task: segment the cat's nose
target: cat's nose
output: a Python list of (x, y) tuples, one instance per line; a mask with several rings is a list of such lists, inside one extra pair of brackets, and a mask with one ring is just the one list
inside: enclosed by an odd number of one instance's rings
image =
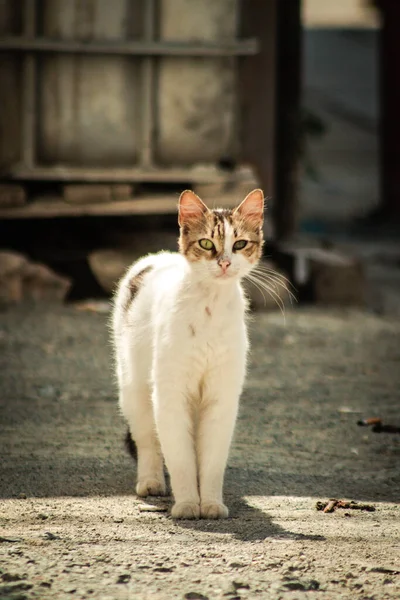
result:
[(221, 259), (223, 260), (219, 260), (218, 263), (221, 268), (224, 274), (226, 272), (228, 268), (231, 264), (231, 261), (230, 261), (226, 259)]

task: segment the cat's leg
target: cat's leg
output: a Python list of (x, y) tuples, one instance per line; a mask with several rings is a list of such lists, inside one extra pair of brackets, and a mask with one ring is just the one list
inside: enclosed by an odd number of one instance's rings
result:
[(201, 503), (201, 517), (210, 519), (227, 518), (229, 512), (223, 501), (223, 484), (226, 465), (237, 416), (239, 399), (243, 378), (239, 372), (233, 373), (231, 368), (225, 373), (223, 369), (209, 374), (205, 383), (199, 418), (196, 444), (199, 469), (199, 479)]
[(170, 476), (171, 486), (175, 501), (171, 513), (171, 517), (179, 519), (197, 519), (200, 515), (200, 501), (198, 489), (196, 457), (194, 445), (192, 417), (189, 403), (184, 391), (177, 389), (176, 385), (154, 385), (153, 404), (158, 434), (167, 468)]
[(131, 435), (137, 447), (138, 462), (137, 467), (137, 479), (136, 492), (138, 496), (159, 495), (165, 495), (166, 489), (163, 460), (153, 415), (150, 392), (148, 385), (139, 386), (131, 384), (120, 388), (120, 406), (128, 424)]

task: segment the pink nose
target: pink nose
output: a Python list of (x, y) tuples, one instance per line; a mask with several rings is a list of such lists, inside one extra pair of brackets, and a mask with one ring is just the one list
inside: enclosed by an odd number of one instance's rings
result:
[(224, 274), (226, 272), (228, 268), (231, 264), (232, 263), (228, 260), (220, 260), (218, 263), (220, 266)]

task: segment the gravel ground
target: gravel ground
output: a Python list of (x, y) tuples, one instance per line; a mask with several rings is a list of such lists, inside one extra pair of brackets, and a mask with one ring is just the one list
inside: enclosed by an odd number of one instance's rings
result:
[[(0, 597), (14, 600), (55, 598), (60, 599), (239, 599), (394, 599), (400, 597), (399, 480), (400, 435), (373, 432), (356, 424), (359, 418), (379, 416), (387, 423), (400, 424), (400, 322), (355, 311), (334, 312), (311, 309), (288, 312), (285, 325), (280, 314), (256, 315), (251, 322), (251, 335), (253, 347), (248, 379), (226, 477), (226, 499), (232, 518), (218, 522), (173, 522), (168, 516), (170, 499), (154, 501), (159, 512), (149, 512), (149, 505), (134, 496), (134, 466), (122, 447), (125, 428), (117, 408), (106, 315), (83, 313), (73, 307), (43, 306), (35, 309), (22, 308), (0, 313), (1, 424), (0, 507)], [(334, 497), (368, 502), (377, 509), (373, 512), (339, 509), (329, 515), (315, 510), (316, 501)]]

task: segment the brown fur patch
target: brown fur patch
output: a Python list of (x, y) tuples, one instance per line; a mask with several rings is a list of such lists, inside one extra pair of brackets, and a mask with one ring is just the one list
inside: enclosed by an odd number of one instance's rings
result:
[(129, 280), (128, 285), (129, 291), (130, 293), (129, 298), (124, 309), (128, 310), (132, 303), (139, 290), (145, 276), (148, 273), (152, 270), (152, 266), (148, 266), (143, 269)]
[(262, 247), (263, 243), (251, 242), (249, 242), (241, 252), (248, 258), (249, 262), (253, 263), (257, 261), (261, 258), (262, 252)]

